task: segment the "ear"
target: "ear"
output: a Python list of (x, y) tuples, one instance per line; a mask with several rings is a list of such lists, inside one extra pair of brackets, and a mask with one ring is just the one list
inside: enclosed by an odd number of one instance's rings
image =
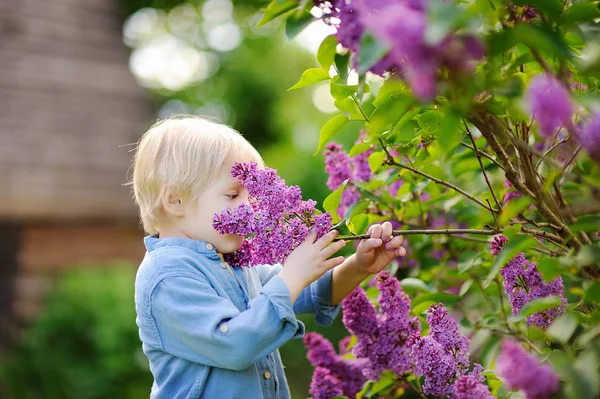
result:
[(184, 216), (184, 207), (183, 200), (181, 196), (176, 194), (170, 189), (166, 189), (161, 196), (161, 201), (164, 209), (167, 214), (171, 216), (180, 217)]

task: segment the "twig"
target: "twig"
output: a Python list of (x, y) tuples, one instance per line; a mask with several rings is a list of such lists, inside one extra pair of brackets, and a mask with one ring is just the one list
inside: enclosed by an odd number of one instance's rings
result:
[[(499, 167), (503, 170), (505, 170), (504, 166), (501, 164), (490, 155), (483, 151), (479, 149), (478, 148), (479, 153), (485, 157), (493, 163)], [(466, 143), (463, 142), (459, 143), (463, 146), (472, 150), (475, 151), (475, 149), (471, 146)]]
[(539, 167), (541, 163), (547, 155), (560, 145), (570, 140), (571, 136), (569, 136), (566, 138), (561, 140), (557, 143), (554, 145), (543, 154), (538, 161), (535, 167), (535, 169), (536, 171)]
[[(419, 235), (446, 235), (465, 234), (488, 235), (495, 235), (501, 233), (501, 230), (494, 229), (490, 230), (480, 229), (414, 229), (410, 230), (395, 230), (392, 232), (392, 236)], [(332, 241), (347, 240), (358, 240), (371, 238), (371, 234), (358, 235), (341, 237), (337, 237)]]
[[(467, 133), (472, 143), (474, 150), (476, 156), (483, 174), (484, 178), (498, 209), (501, 211), (502, 207), (499, 202), (496, 196), (489, 180), (481, 159), (480, 153), (476, 145), (476, 143), (469, 128), (468, 127), (467, 122), (463, 120), (464, 125)], [(492, 212), (495, 220), (496, 220), (494, 213)], [(491, 209), (491, 204), (490, 207)]]
[(379, 139), (381, 145), (387, 156), (387, 164), (399, 167), (400, 168), (405, 169), (422, 176), (437, 183), (448, 187), (460, 193), (471, 200), (484, 208), (489, 211), (498, 213), (501, 211), (489, 207), (484, 203), (470, 194), (454, 185), (450, 183), (427, 174), (414, 168), (396, 162), (387, 149), (382, 139)]

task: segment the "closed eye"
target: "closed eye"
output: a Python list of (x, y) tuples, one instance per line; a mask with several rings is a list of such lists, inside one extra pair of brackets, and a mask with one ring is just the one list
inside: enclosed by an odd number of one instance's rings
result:
[(227, 194), (227, 196), (231, 199), (235, 199), (240, 195), (236, 194)]

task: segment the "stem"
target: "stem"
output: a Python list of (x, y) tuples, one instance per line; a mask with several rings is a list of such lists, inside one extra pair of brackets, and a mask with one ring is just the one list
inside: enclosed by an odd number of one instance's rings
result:
[(387, 164), (411, 171), (428, 179), (433, 181), (438, 184), (446, 186), (460, 193), (471, 200), (484, 208), (490, 212), (494, 212), (498, 213), (501, 211), (489, 207), (484, 203), (470, 194), (454, 185), (450, 183), (427, 174), (416, 169), (396, 162), (389, 152), (385, 146), (382, 139), (379, 139), (381, 145), (387, 156)]
[[(482, 229), (413, 229), (411, 230), (395, 230), (392, 232), (392, 236), (419, 235), (446, 235), (465, 234), (488, 235), (495, 235), (501, 233), (501, 229), (484, 230)], [(371, 234), (364, 234), (355, 236), (337, 237), (332, 241), (347, 240), (358, 240), (371, 238)]]
[[(503, 170), (505, 170), (504, 166), (501, 164), (490, 155), (483, 151), (478, 149), (479, 153), (485, 157)], [(466, 143), (463, 142), (459, 143), (463, 146), (472, 150), (475, 151), (475, 148), (474, 148)]]
[[(476, 143), (469, 128), (468, 127), (467, 122), (463, 120), (464, 125), (467, 133), (473, 145), (474, 151), (478, 160), (481, 169), (487, 185), (495, 202), (497, 207), (501, 211), (502, 207), (499, 202), (494, 192), (482, 162), (481, 158), (480, 153), (477, 148)], [(495, 217), (494, 213), (492, 211), (492, 215)]]
[(567, 142), (572, 137), (570, 136), (566, 137), (568, 138), (563, 139), (554, 145), (542, 155), (535, 166), (535, 170), (537, 170), (544, 159), (547, 155), (560, 145)]

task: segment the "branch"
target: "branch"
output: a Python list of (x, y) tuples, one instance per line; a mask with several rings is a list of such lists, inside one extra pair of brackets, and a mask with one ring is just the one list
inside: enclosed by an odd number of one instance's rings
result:
[[(501, 211), (502, 207), (499, 202), (494, 192), (482, 162), (481, 158), (480, 153), (477, 147), (474, 139), (470, 130), (467, 125), (466, 121), (462, 120), (464, 125), (467, 133), (473, 145), (474, 151), (481, 168), (484, 177), (487, 185), (496, 204), (499, 210)], [(492, 212), (492, 214), (495, 219), (495, 216)]]
[(437, 183), (448, 187), (460, 193), (471, 200), (484, 208), (489, 211), (499, 213), (500, 211), (496, 209), (491, 208), (481, 201), (465, 191), (450, 183), (427, 174), (414, 168), (396, 162), (387, 149), (382, 139), (379, 139), (381, 145), (386, 154), (387, 158), (387, 164), (399, 167), (400, 168), (405, 169), (422, 176)]
[[(490, 155), (483, 151), (478, 149), (479, 153), (485, 157), (500, 168), (505, 171), (505, 169), (503, 165), (501, 164)], [(474, 148), (466, 143), (463, 142), (459, 143), (463, 146), (472, 150), (475, 151), (475, 148)]]
[[(443, 235), (466, 234), (489, 235), (494, 235), (499, 234), (503, 231), (499, 229), (483, 230), (485, 229), (415, 229), (411, 230), (395, 230), (392, 232), (392, 236), (419, 235)], [(364, 234), (355, 236), (337, 237), (332, 241), (347, 240), (358, 240), (371, 238), (371, 234)]]

